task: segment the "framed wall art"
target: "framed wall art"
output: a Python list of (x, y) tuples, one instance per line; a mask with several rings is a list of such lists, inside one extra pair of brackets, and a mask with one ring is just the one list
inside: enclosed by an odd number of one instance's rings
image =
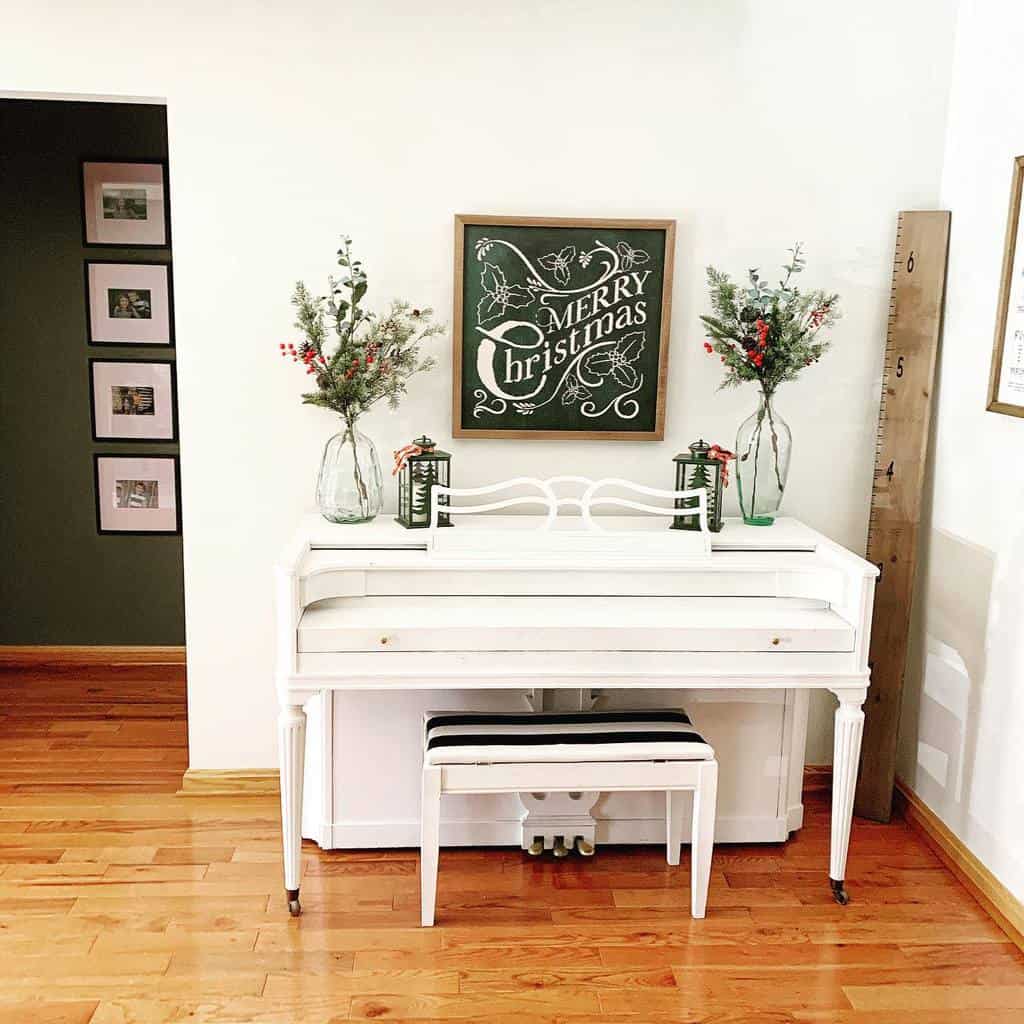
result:
[(172, 362), (151, 360), (123, 361), (112, 359), (90, 359), (93, 440), (173, 441), (177, 439), (175, 368)]
[(1022, 184), (1024, 180), (1024, 156), (1018, 156), (1015, 161), (1012, 179), (1008, 221), (1004, 246), (1001, 283), (997, 308), (996, 327), (987, 410), (1024, 418), (1024, 226), (1021, 221)]
[(167, 263), (121, 263), (110, 261), (86, 261), (85, 266), (88, 342), (94, 345), (121, 345), (167, 347), (173, 346), (173, 321), (171, 269)]
[(169, 203), (167, 197), (167, 162), (163, 160), (133, 160), (109, 161), (87, 160), (82, 163), (84, 242), (86, 246), (125, 246), (139, 248), (170, 246)]
[(174, 455), (127, 456), (96, 454), (94, 459), (97, 517), (97, 529), (100, 534), (177, 534), (181, 532), (180, 494), (180, 477), (178, 457)]
[(659, 440), (663, 438), (675, 227), (673, 220), (532, 218), (458, 215), (455, 219), (455, 258), (453, 356), (453, 434), (457, 437), (533, 439), (568, 439)]

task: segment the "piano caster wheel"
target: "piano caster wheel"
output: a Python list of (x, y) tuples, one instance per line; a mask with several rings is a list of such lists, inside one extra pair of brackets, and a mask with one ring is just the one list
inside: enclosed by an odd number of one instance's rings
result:
[(575, 838), (575, 850), (580, 856), (587, 857), (592, 857), (595, 852), (595, 847), (581, 836)]
[(542, 837), (535, 837), (526, 851), (529, 856), (536, 857), (542, 855), (544, 851), (544, 843)]
[(552, 852), (554, 857), (558, 859), (564, 858), (568, 856), (570, 850), (565, 846), (564, 837), (559, 836), (555, 838)]
[(299, 890), (286, 890), (287, 902), (289, 913), (292, 917), (298, 917), (301, 913), (301, 907), (299, 899)]
[(849, 901), (849, 896), (844, 887), (844, 880), (830, 879), (830, 884), (833, 897), (838, 904), (844, 906), (848, 905)]

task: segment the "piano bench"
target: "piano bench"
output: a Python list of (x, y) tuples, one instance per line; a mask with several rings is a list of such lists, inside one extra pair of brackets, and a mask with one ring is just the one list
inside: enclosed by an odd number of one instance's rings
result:
[(428, 927), (434, 924), (439, 853), (440, 797), (447, 793), (473, 794), (518, 792), (635, 791), (666, 791), (667, 863), (679, 865), (682, 829), (682, 792), (693, 791), (691, 846), (691, 913), (696, 919), (705, 917), (714, 836), (718, 767), (713, 748), (699, 735), (684, 711), (654, 709), (639, 711), (505, 713), (427, 712), (424, 718), (424, 747), (421, 813), (421, 924)]

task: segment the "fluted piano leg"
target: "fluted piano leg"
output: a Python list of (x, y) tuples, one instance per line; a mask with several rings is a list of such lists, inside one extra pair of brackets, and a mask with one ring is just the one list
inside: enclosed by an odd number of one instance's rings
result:
[(280, 794), (281, 804), (284, 872), (284, 881), (289, 912), (293, 917), (301, 913), (299, 898), (301, 867), (301, 821), (304, 775), (306, 715), (301, 705), (289, 705), (281, 709), (279, 717)]
[(866, 694), (865, 689), (833, 690), (839, 701), (835, 716), (832, 804), (831, 819), (830, 882), (835, 901), (845, 906), (849, 900), (845, 887), (846, 866), (852, 822), (854, 797), (865, 716), (862, 707)]

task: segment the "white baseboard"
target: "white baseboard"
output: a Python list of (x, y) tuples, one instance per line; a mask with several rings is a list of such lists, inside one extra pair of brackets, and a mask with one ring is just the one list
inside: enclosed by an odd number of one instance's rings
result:
[[(324, 825), (314, 835), (304, 830), (304, 836), (318, 842), (324, 849), (357, 849), (417, 847), (419, 843), (419, 820), (410, 820), (350, 823), (340, 822)], [(521, 818), (510, 819), (455, 820), (441, 822), (441, 845), (450, 847), (471, 846), (520, 846), (522, 833)], [(785, 841), (792, 827), (791, 818), (756, 818), (720, 817), (716, 824), (716, 843), (775, 843)], [(636, 819), (597, 819), (596, 824), (596, 841), (600, 844), (660, 844), (665, 842), (665, 819), (660, 817)], [(683, 840), (689, 842), (689, 829), (685, 826)]]

